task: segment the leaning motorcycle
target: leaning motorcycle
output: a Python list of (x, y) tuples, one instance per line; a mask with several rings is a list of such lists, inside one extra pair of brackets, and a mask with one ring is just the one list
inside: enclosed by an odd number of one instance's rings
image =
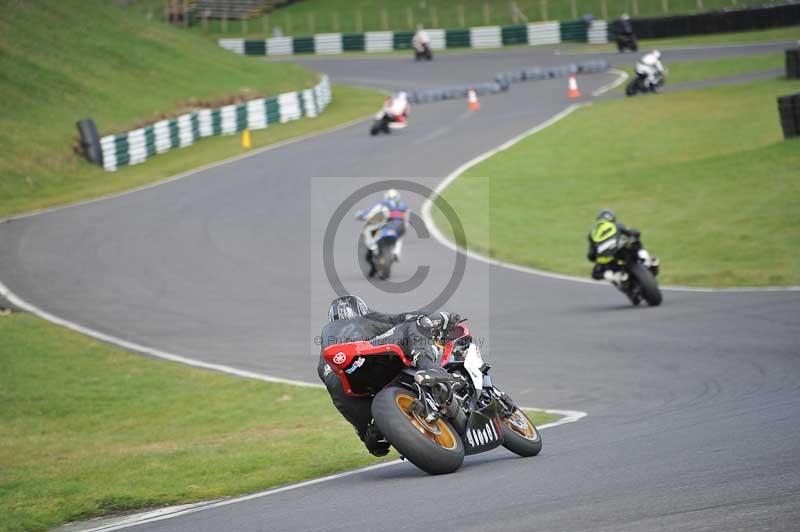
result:
[(662, 301), (662, 294), (659, 288), (656, 278), (659, 272), (659, 260), (653, 257), (642, 247), (640, 237), (633, 235), (625, 235), (616, 231), (613, 235), (597, 243), (598, 262), (612, 263), (616, 265), (618, 271), (623, 273), (620, 280), (613, 280), (612, 283), (627, 296), (633, 305), (638, 306), (643, 298), (651, 306), (659, 306)]
[(465, 456), (489, 451), (501, 445), (520, 456), (529, 457), (538, 455), (542, 447), (542, 438), (536, 426), (508, 395), (494, 385), (488, 373), (490, 368), (483, 360), (479, 349), (465, 324), (461, 323), (449, 328), (440, 344), (442, 351), (441, 364), (447, 375), (432, 376), (429, 372), (419, 376), (399, 345), (393, 344), (380, 344), (380, 337), (372, 340), (331, 345), (323, 351), (324, 358), (341, 380), (345, 393), (354, 397), (374, 397), (371, 408), (375, 424), (390, 444), (405, 458), (428, 474), (445, 474), (457, 470), (462, 464)]
[(656, 93), (663, 87), (666, 81), (665, 75), (661, 73), (657, 74), (654, 82), (649, 82), (646, 76), (637, 74), (627, 85), (625, 90), (626, 96), (633, 96), (639, 93)]
[(391, 133), (392, 130), (405, 128), (407, 125), (407, 118), (403, 115), (396, 116), (391, 114), (387, 110), (383, 109), (374, 116), (373, 124), (370, 129), (370, 135), (375, 136), (382, 132), (387, 134)]

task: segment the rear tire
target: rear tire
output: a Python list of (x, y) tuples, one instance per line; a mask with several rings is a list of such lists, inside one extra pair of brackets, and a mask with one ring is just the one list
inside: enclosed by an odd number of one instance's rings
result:
[(629, 82), (626, 87), (625, 92), (626, 96), (633, 96), (636, 94), (637, 90), (638, 78), (635, 78)]
[(419, 420), (409, 408), (417, 398), (408, 390), (395, 386), (391, 386), (380, 391), (375, 397), (372, 403), (372, 414), (376, 424), (389, 443), (418, 468), (432, 475), (445, 474), (455, 471), (462, 465), (464, 457), (464, 448), (461, 438), (449, 422), (440, 418), (432, 425), (427, 425), (423, 420)]
[(391, 266), (394, 260), (393, 253), (393, 246), (380, 245), (378, 255), (374, 260), (376, 261), (376, 268), (378, 272), (378, 275), (381, 280), (387, 280), (390, 276), (391, 270)]
[(636, 263), (630, 266), (629, 272), (634, 278), (639, 285), (643, 297), (650, 306), (657, 306), (661, 304), (662, 300), (662, 295), (655, 278), (649, 270), (640, 263)]
[(524, 457), (530, 457), (538, 455), (542, 448), (542, 441), (541, 434), (534, 424), (521, 409), (516, 408), (512, 415), (507, 418), (502, 419), (504, 440), (503, 446), (512, 452)]
[(382, 127), (382, 123), (379, 121), (375, 121), (372, 126), (370, 130), (370, 135), (375, 136), (381, 131)]

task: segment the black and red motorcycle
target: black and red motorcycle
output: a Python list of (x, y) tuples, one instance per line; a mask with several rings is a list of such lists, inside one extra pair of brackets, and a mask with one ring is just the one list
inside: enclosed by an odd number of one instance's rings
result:
[(542, 449), (541, 435), (535, 425), (508, 395), (493, 385), (488, 373), (490, 366), (483, 362), (479, 349), (465, 324), (461, 323), (449, 328), (439, 345), (442, 350), (441, 364), (447, 373), (417, 372), (411, 365), (400, 346), (393, 344), (379, 344), (378, 340), (345, 343), (328, 346), (323, 352), (324, 358), (341, 380), (346, 395), (358, 397), (373, 396), (372, 413), (375, 423), (390, 444), (405, 458), (428, 474), (446, 474), (456, 470), (463, 464), (464, 456), (488, 451), (501, 445), (522, 457), (536, 456)]

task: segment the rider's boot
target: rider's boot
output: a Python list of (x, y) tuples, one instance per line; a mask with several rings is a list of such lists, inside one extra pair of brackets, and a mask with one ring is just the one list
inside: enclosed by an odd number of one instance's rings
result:
[(368, 249), (366, 253), (366, 260), (370, 267), (370, 270), (367, 277), (371, 278), (375, 276), (377, 272), (377, 270), (373, 261), (373, 254), (372, 250)]
[(368, 425), (363, 438), (363, 441), (368, 451), (375, 456), (385, 456), (389, 451), (390, 446), (388, 442), (378, 429), (373, 420)]
[(394, 249), (394, 261), (399, 263), (403, 240), (402, 238), (398, 238), (396, 241)]

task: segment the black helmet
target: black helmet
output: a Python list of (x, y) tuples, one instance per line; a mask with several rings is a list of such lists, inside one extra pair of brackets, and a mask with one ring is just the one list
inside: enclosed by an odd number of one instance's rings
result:
[(596, 219), (598, 220), (603, 219), (612, 222), (616, 222), (616, 217), (613, 211), (609, 209), (602, 209), (597, 215)]
[(329, 321), (333, 321), (341, 319), (351, 319), (357, 316), (362, 316), (368, 313), (369, 309), (364, 300), (357, 296), (351, 295), (346, 295), (334, 299), (331, 303), (328, 313)]

